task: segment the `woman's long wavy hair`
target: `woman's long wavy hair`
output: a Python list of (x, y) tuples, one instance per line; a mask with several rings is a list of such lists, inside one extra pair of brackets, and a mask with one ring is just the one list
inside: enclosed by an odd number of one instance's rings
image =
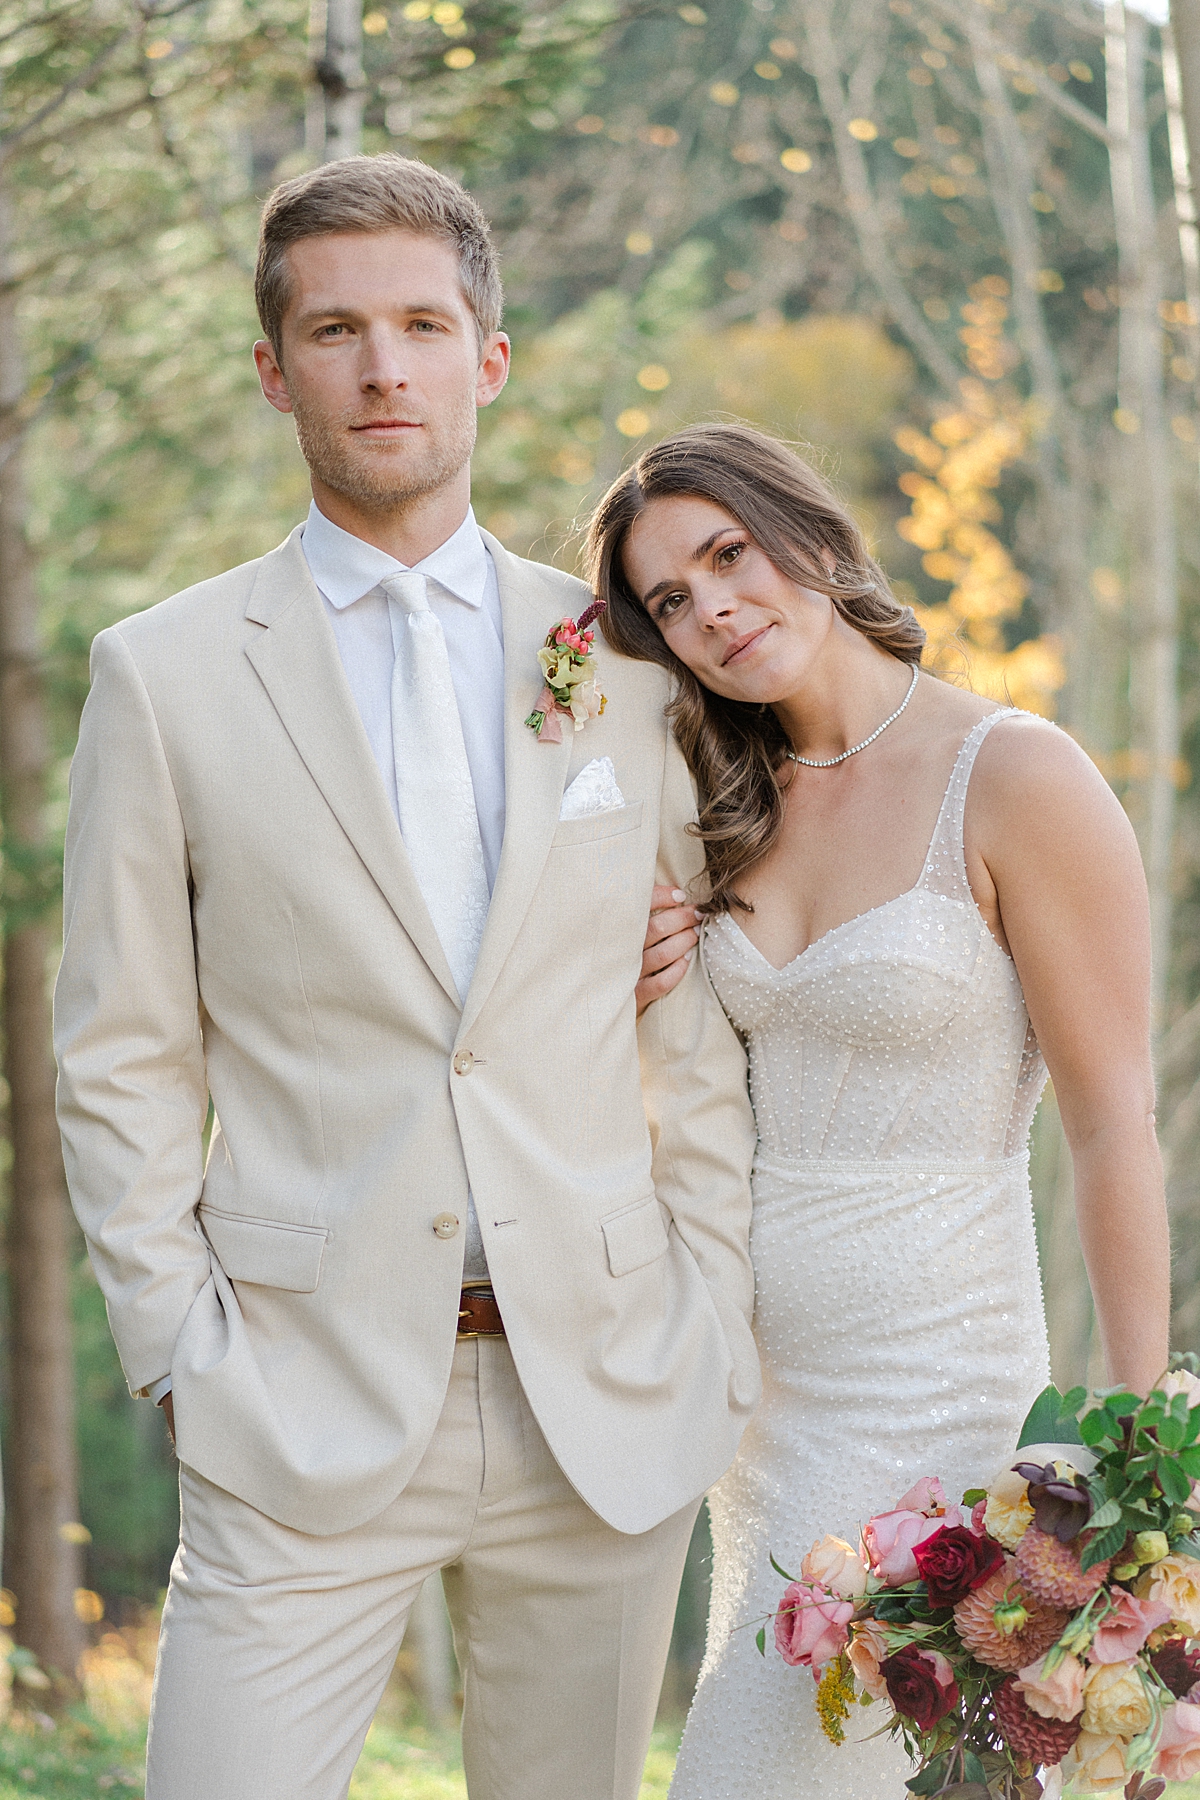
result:
[(650, 501), (671, 495), (708, 499), (732, 515), (784, 576), (829, 596), (841, 619), (905, 664), (919, 664), (926, 635), (910, 608), (898, 602), (859, 529), (827, 483), (789, 446), (745, 424), (705, 424), (687, 428), (644, 452), (603, 497), (591, 521), (587, 541), (587, 571), (596, 596), (606, 602), (600, 629), (618, 652), (667, 667), (676, 689), (668, 713), (699, 790), (699, 821), (693, 828), (704, 844), (711, 911), (753, 910), (735, 891), (736, 880), (768, 851), (781, 829), (784, 807), (778, 774), (789, 745), (773, 708), (730, 700), (706, 689), (670, 649), (633, 591), (622, 564), (628, 530)]

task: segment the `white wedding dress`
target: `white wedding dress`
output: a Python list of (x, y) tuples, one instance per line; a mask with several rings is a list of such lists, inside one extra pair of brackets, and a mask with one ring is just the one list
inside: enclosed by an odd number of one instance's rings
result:
[(751, 1242), (757, 1287), (755, 1328), (766, 1380), (764, 1397), (732, 1469), (712, 1493), (713, 1584), (706, 1656), (680, 1753), (670, 1800), (904, 1800), (908, 1758), (886, 1737), (860, 1745), (888, 1716), (883, 1705), (854, 1710), (843, 1746), (830, 1745), (817, 1722), (812, 1674), (782, 1662), (768, 1621), (765, 1659), (754, 1638), (784, 1590), (768, 1556), (795, 1575), (810, 1545), (828, 1532), (853, 1541), (870, 1515), (889, 1508), (920, 1475), (941, 1475), (950, 1501), (990, 1479), (1012, 1454), (1023, 1417), (1050, 1374), (1028, 1179), (1027, 1136), (1045, 1076), (1014, 965), (990, 934), (969, 891), (963, 848), (964, 802), (977, 749), (1006, 710), (987, 715), (969, 734), (957, 758), (921, 877), (911, 891), (831, 930), (780, 971), (766, 961), (727, 914), (706, 928), (704, 956), (722, 1005), (747, 1042), (758, 1138)]

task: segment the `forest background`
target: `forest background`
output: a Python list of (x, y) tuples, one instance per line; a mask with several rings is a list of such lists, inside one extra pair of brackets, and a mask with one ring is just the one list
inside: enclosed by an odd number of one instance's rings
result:
[[(80, 1238), (69, 1221), (53, 1119), (47, 999), (57, 957), (66, 778), (95, 631), (275, 544), (304, 513), (308, 489), (292, 430), (257, 394), (251, 283), (258, 210), (274, 182), (338, 153), (396, 148), (465, 180), (492, 217), (504, 265), (515, 374), (482, 423), (473, 488), (479, 519), (514, 550), (573, 567), (581, 520), (626, 459), (683, 421), (745, 417), (802, 444), (855, 508), (900, 593), (918, 607), (940, 672), (1059, 719), (1097, 762), (1134, 820), (1152, 890), (1162, 1128), (1176, 1238), (1176, 1346), (1200, 1349), (1200, 681), (1200, 267), (1189, 142), (1200, 148), (1200, 0), (1177, 0), (1170, 18), (1083, 0), (479, 0), (221, 0), (0, 0), (0, 906), (3, 914), (4, 1472), (8, 1515), (0, 1621), (12, 1631), (17, 1682), (42, 1706), (72, 1694), (80, 1657), (114, 1657), (161, 1593), (176, 1537), (175, 1473), (159, 1414), (127, 1394)], [(1090, 1301), (1074, 1234), (1070, 1173), (1051, 1093), (1034, 1128), (1035, 1189), (1056, 1379), (1099, 1378)], [(702, 1643), (706, 1549), (694, 1544), (664, 1705), (684, 1705)], [(416, 1627), (408, 1675), (435, 1713), (453, 1702), (443, 1623), (432, 1601)]]

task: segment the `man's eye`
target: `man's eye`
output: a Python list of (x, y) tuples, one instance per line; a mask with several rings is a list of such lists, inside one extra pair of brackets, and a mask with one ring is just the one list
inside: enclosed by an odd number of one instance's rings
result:
[(327, 338), (345, 333), (346, 327), (341, 324), (333, 324), (322, 328), (320, 335)]

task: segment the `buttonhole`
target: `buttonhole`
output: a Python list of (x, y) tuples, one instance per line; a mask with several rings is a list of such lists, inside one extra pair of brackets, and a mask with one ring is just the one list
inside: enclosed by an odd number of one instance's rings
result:
[(494, 1227), (498, 1227), (511, 1224), (518, 1222), (516, 1218), (509, 1218), (511, 1219), (497, 1220), (493, 1221)]

